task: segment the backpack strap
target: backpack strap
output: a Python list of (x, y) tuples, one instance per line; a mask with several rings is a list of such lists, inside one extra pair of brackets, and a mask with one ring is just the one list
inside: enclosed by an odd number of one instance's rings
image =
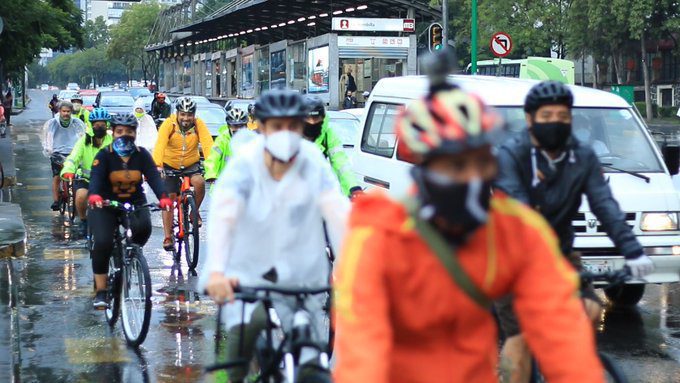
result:
[(414, 223), (414, 227), (436, 256), (452, 278), (455, 284), (471, 299), (484, 310), (490, 309), (492, 302), (480, 288), (476, 286), (470, 277), (463, 268), (458, 259), (455, 249), (451, 247), (437, 230), (428, 222), (421, 219), (418, 214), (420, 204), (414, 197), (409, 197), (404, 201), (404, 205)]

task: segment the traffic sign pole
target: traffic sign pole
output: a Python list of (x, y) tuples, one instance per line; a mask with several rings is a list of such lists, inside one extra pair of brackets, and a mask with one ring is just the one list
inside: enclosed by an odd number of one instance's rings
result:
[(476, 75), (477, 73), (477, 63), (478, 35), (477, 0), (472, 0), (472, 13), (471, 24), (472, 28), (471, 33), (471, 74)]
[(443, 47), (448, 50), (448, 1), (446, 0), (442, 2), (442, 17), (443, 21), (442, 25), (443, 29)]

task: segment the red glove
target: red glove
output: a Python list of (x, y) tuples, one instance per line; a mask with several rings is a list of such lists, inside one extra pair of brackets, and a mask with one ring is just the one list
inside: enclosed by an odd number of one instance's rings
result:
[(92, 207), (97, 207), (101, 208), (103, 205), (103, 198), (99, 195), (93, 194), (88, 197), (88, 204)]
[(64, 179), (73, 180), (75, 178), (75, 174), (73, 173), (64, 173), (63, 177)]
[(173, 203), (172, 199), (164, 196), (159, 200), (159, 207), (164, 210), (169, 211), (172, 209)]

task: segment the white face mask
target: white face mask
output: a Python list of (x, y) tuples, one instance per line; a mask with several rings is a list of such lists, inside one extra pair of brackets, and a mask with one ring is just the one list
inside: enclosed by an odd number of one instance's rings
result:
[(82, 104), (77, 103), (73, 103), (73, 106), (74, 112), (79, 112), (82, 106)]
[(289, 162), (298, 152), (302, 138), (301, 134), (295, 133), (287, 130), (283, 130), (266, 136), (265, 141), (265, 148), (274, 158), (282, 162)]

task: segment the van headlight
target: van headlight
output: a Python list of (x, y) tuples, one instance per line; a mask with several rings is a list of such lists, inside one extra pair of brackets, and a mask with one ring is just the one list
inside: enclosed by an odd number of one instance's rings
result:
[(642, 231), (678, 231), (678, 214), (674, 212), (670, 213), (642, 213), (640, 227)]

